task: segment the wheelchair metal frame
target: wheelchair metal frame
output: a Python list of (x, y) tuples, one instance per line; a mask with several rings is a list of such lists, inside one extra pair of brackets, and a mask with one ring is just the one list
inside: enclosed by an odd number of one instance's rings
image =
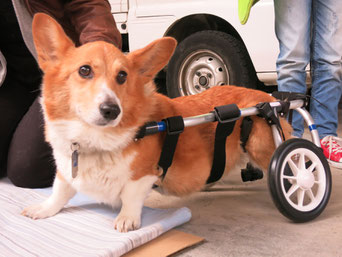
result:
[[(320, 147), (320, 142), (318, 132), (315, 124), (313, 119), (309, 113), (304, 107), (304, 100), (291, 100), (290, 103), (290, 109), (294, 109), (299, 112), (305, 121), (311, 133), (312, 142), (317, 146)], [(185, 127), (188, 127), (216, 121), (216, 117), (214, 113), (209, 113), (201, 115), (184, 118), (184, 123)], [(240, 109), (241, 115), (240, 117), (242, 117), (254, 115), (258, 115), (260, 113), (256, 107), (249, 107)], [(271, 125), (275, 146), (278, 147), (282, 142), (281, 135), (277, 129), (276, 125)], [(271, 108), (281, 107), (280, 100), (275, 102), (270, 102)], [(277, 115), (279, 113), (274, 113)]]
[[(269, 102), (261, 103), (255, 106), (240, 109), (235, 106), (235, 112), (229, 112), (225, 117), (224, 121), (222, 121), (216, 108), (227, 107), (228, 110), (230, 105), (215, 107), (215, 111), (205, 114), (183, 118), (184, 127), (189, 127), (211, 122), (229, 122), (248, 116), (257, 115), (265, 118), (271, 127), (274, 141), (276, 149), (271, 159), (268, 170), (268, 185), (273, 201), (280, 212), (288, 218), (296, 222), (305, 222), (313, 219), (319, 216), (328, 203), (331, 191), (331, 174), (329, 165), (321, 149), (320, 141), (317, 129), (313, 119), (305, 108), (306, 104), (306, 99), (293, 99), (295, 100)], [(312, 141), (295, 138), (287, 140), (284, 143), (279, 126), (279, 122), (274, 122), (284, 110), (296, 110), (304, 119), (310, 131)], [(148, 135), (153, 134), (167, 130), (167, 125), (165, 121), (147, 123), (144, 128), (144, 135)], [(309, 204), (304, 207), (302, 206), (306, 191), (311, 192), (310, 196), (311, 200)], [(293, 170), (290, 166), (294, 166), (298, 156), (301, 165)], [(290, 198), (297, 191), (297, 200)], [(262, 107), (267, 104), (267, 111)], [(303, 199), (298, 199), (301, 194)], [(304, 208), (310, 208), (309, 212)], [(312, 189), (316, 190), (314, 195)], [(317, 185), (318, 189), (313, 188)]]

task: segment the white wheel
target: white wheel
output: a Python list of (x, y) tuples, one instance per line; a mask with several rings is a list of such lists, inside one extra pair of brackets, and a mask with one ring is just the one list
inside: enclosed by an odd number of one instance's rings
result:
[[(297, 210), (305, 212), (313, 210), (320, 204), (324, 196), (326, 188), (326, 179), (324, 167), (317, 155), (305, 148), (299, 148), (290, 152), (284, 160), (280, 176), (281, 188), (286, 199), (291, 206)], [(291, 188), (287, 189), (284, 182), (286, 180), (291, 184)], [(292, 174), (293, 175), (286, 175), (285, 169), (290, 169)]]
[(269, 169), (269, 177), (268, 181), (270, 190), (273, 200), (280, 211), (287, 217), (298, 222), (308, 221), (318, 216), (324, 209), (329, 199), (331, 188), (331, 176), (329, 166), (320, 148), (319, 148), (309, 141), (301, 139), (292, 139), (285, 142), (277, 148), (272, 158)]

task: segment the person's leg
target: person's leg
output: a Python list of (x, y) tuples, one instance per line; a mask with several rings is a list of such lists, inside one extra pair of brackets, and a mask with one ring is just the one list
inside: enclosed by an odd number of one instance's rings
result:
[(315, 0), (313, 4), (313, 26), (312, 49), (312, 96), (318, 100), (311, 99), (310, 112), (316, 124), (321, 139), (328, 135), (337, 136), (338, 116), (338, 105), (342, 91), (342, 67), (341, 63), (342, 49), (342, 5), (340, 0)]
[[(280, 52), (277, 61), (277, 69), (278, 77), (277, 82), (279, 91), (286, 91), (302, 93), (306, 93), (306, 74), (305, 69), (310, 61), (310, 34), (311, 12), (311, 0), (274, 0), (275, 16), (275, 28), (277, 39), (278, 37)], [(294, 112), (292, 124), (294, 129), (293, 135), (298, 137), (302, 136), (304, 128), (303, 125), (303, 120), (297, 112)]]
[(39, 102), (39, 98), (37, 98), (27, 112), (20, 122), (13, 136), (8, 153), (7, 172), (9, 178), (15, 186), (34, 188), (45, 187), (51, 186), (53, 182), (56, 170), (51, 147), (45, 142), (44, 135), (44, 124), (42, 112)]
[(39, 187), (51, 185), (54, 174), (54, 167), (51, 155), (51, 151), (43, 138), (43, 123), (41, 117), (40, 108), (38, 102), (33, 102), (39, 94), (41, 81), (41, 74), (39, 70), (37, 62), (27, 48), (23, 40), (18, 22), (11, 1), (0, 1), (0, 30), (5, 31), (0, 38), (0, 49), (7, 62), (7, 74), (5, 82), (0, 88), (0, 173), (2, 176), (7, 174), (11, 181), (16, 185), (24, 187)]
[(36, 95), (29, 92), (26, 88), (11, 81), (9, 75), (3, 84), (0, 88), (0, 177), (6, 176), (7, 172), (7, 159), (9, 146), (14, 132), (19, 122), (26, 112), (36, 96)]

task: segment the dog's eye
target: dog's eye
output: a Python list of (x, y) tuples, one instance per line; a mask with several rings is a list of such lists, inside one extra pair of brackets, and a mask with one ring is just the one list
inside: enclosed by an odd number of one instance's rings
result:
[(83, 78), (91, 78), (93, 77), (93, 73), (91, 67), (88, 65), (84, 65), (80, 67), (79, 70), (79, 75)]
[(122, 84), (126, 82), (127, 77), (127, 73), (124, 71), (120, 71), (116, 77), (116, 79), (117, 83), (121, 85)]

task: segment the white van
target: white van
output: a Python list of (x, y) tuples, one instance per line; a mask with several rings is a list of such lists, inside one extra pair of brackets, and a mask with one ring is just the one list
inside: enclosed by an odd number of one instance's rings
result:
[(166, 69), (166, 84), (167, 94), (171, 97), (176, 97), (182, 95), (196, 94), (213, 86), (227, 84), (256, 88), (261, 84), (276, 85), (276, 60), (279, 49), (277, 40), (274, 31), (274, 17), (273, 0), (264, 0), (259, 2), (253, 7), (247, 24), (241, 25), (238, 16), (238, 0), (109, 0), (115, 20), (124, 40), (124, 50), (131, 51), (143, 47), (155, 39), (165, 36), (171, 36), (177, 39), (178, 43), (176, 50)]

